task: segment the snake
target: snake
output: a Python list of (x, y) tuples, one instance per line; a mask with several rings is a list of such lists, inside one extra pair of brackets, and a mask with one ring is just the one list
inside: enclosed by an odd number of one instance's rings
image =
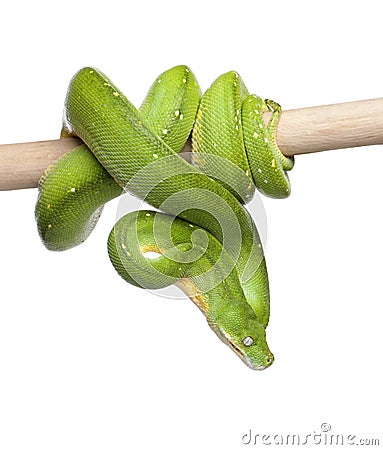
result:
[[(163, 72), (155, 80), (138, 110), (104, 73), (93, 67), (82, 68), (71, 78), (65, 101), (61, 138), (76, 136), (83, 142), (46, 169), (39, 182), (35, 214), (39, 235), (46, 248), (53, 251), (67, 250), (84, 242), (95, 227), (105, 203), (127, 192), (143, 200), (154, 208), (130, 212), (119, 219), (110, 232), (107, 247), (110, 260), (119, 275), (132, 285), (147, 289), (159, 289), (173, 284), (181, 289), (203, 313), (211, 329), (251, 369), (262, 370), (273, 364), (274, 356), (267, 343), (266, 332), (270, 314), (270, 289), (263, 247), (257, 228), (245, 205), (252, 199), (256, 190), (272, 198), (287, 198), (291, 192), (288, 171), (293, 168), (294, 159), (283, 155), (277, 145), (276, 132), (282, 109), (278, 103), (249, 93), (242, 79), (236, 71), (230, 71), (219, 76), (203, 94), (195, 76), (188, 66), (179, 65)], [(191, 148), (188, 158), (181, 152), (188, 144)], [(264, 112), (270, 113), (267, 122)]]

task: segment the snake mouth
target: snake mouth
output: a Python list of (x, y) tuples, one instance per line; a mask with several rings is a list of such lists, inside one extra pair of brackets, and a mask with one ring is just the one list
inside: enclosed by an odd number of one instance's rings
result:
[(266, 365), (264, 365), (260, 364), (262, 365), (253, 366), (252, 368), (255, 370), (261, 371), (264, 370), (270, 366), (270, 364)]
[(229, 346), (230, 346), (235, 353), (244, 361), (247, 365), (252, 366), (250, 362), (244, 353), (234, 344), (230, 341), (228, 341)]
[(243, 349), (242, 349), (235, 344), (232, 339), (223, 329), (219, 327), (215, 321), (207, 320), (209, 325), (223, 343), (224, 343), (236, 353), (239, 357), (250, 369), (255, 370), (263, 370), (269, 367), (274, 361), (274, 357), (272, 353), (268, 350), (267, 356), (264, 363), (260, 363), (256, 364), (247, 356)]
[(262, 370), (267, 367), (259, 366), (255, 366), (241, 349), (235, 345), (232, 341), (228, 340), (227, 342), (229, 346), (241, 359), (248, 367), (254, 370)]
[(260, 371), (264, 370), (269, 367), (273, 363), (274, 359), (274, 357), (271, 352), (266, 360), (265, 364), (260, 363), (260, 364), (255, 365), (240, 348), (235, 345), (232, 341), (228, 340), (227, 343), (232, 350), (237, 354), (248, 367), (254, 370)]

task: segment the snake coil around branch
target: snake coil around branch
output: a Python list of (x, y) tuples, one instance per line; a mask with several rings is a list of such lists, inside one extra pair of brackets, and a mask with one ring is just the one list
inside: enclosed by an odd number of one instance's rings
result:
[[(248, 366), (254, 369), (264, 369), (272, 363), (274, 358), (266, 342), (265, 330), (269, 320), (269, 285), (262, 245), (253, 220), (243, 205), (252, 198), (256, 189), (271, 197), (284, 198), (290, 194), (290, 183), (286, 172), (293, 168), (294, 161), (280, 152), (276, 140), (276, 129), (282, 110), (277, 103), (249, 94), (240, 76), (234, 70), (218, 77), (202, 96), (195, 76), (187, 66), (177, 66), (160, 75), (154, 82), (138, 111), (104, 74), (93, 68), (83, 68), (71, 80), (66, 99), (62, 137), (77, 136), (84, 142), (46, 170), (40, 181), (36, 215), (39, 234), (49, 250), (65, 250), (80, 244), (87, 238), (96, 224), (105, 203), (127, 191), (145, 201), (161, 212), (148, 210), (129, 213), (118, 221), (110, 233), (108, 247), (110, 259), (119, 274), (132, 285), (153, 289), (175, 284), (185, 292), (204, 314), (210, 326), (222, 341), (235, 351)], [(191, 163), (180, 157), (179, 153), (191, 136), (192, 146)], [(262, 116), (266, 110), (272, 115), (267, 123)], [(158, 257), (148, 259), (149, 252)]]

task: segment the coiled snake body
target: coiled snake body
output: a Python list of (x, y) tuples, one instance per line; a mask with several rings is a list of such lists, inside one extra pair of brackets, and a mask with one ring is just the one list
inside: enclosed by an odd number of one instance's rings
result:
[[(229, 72), (217, 78), (202, 97), (195, 77), (187, 66), (177, 66), (160, 75), (155, 81), (140, 109), (136, 109), (105, 75), (93, 68), (83, 68), (71, 80), (66, 99), (62, 137), (77, 135), (85, 143), (67, 154), (45, 172), (40, 181), (36, 215), (39, 233), (47, 249), (64, 250), (82, 243), (93, 229), (105, 203), (126, 190), (166, 213), (146, 210), (130, 213), (120, 219), (111, 231), (108, 242), (109, 256), (118, 273), (129, 282), (137, 286), (154, 289), (174, 284), (180, 287), (198, 306), (217, 335), (236, 352), (247, 365), (254, 369), (264, 369), (272, 363), (273, 357), (266, 342), (265, 331), (269, 318), (269, 285), (262, 247), (255, 225), (243, 204), (252, 198), (255, 187), (266, 195), (283, 199), (290, 194), (290, 186), (286, 171), (293, 167), (293, 160), (282, 155), (276, 144), (276, 128), (281, 111), (278, 104), (249, 94), (237, 72)], [(178, 156), (192, 132), (192, 152), (191, 163)], [(262, 115), (264, 111), (271, 111), (271, 117), (267, 125)], [(149, 259), (147, 253), (156, 253), (158, 257)]]

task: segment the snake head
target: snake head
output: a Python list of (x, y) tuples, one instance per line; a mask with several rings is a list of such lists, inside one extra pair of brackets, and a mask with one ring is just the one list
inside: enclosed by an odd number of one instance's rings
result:
[(219, 315), (215, 318), (214, 322), (209, 322), (209, 324), (223, 342), (227, 344), (242, 360), (249, 368), (256, 370), (262, 370), (270, 366), (274, 362), (274, 357), (270, 350), (266, 341), (266, 335), (265, 328), (259, 321), (255, 313), (247, 302), (229, 302), (220, 308)]

